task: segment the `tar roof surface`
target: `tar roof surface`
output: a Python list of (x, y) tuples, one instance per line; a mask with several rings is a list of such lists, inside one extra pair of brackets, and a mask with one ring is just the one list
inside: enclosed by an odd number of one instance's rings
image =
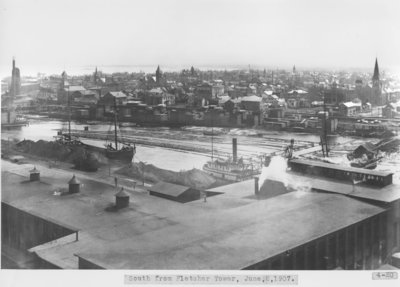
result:
[(379, 171), (373, 170), (369, 170), (361, 168), (350, 167), (336, 164), (327, 163), (314, 161), (299, 159), (292, 159), (291, 162), (309, 165), (310, 166), (315, 166), (333, 169), (339, 169), (344, 171), (353, 172), (357, 173), (374, 175), (379, 176), (386, 176), (394, 173), (392, 172)]
[[(241, 269), (314, 239), (350, 225), (383, 211), (383, 209), (342, 195), (311, 192), (293, 192), (265, 200), (253, 200), (241, 198), (253, 192), (251, 181), (237, 184), (241, 187), (231, 193), (209, 197), (206, 203), (200, 204), (200, 200), (187, 205), (139, 193), (130, 192), (132, 200), (130, 207), (118, 212), (106, 212), (106, 208), (114, 203), (115, 190), (112, 186), (80, 177), (83, 187), (80, 193), (63, 196), (53, 196), (54, 189), (61, 186), (66, 186), (71, 174), (59, 170), (61, 184), (49, 178), (47, 183), (34, 182), (20, 183), (27, 180), (29, 166), (22, 172), (23, 176), (17, 174), (21, 166), (15, 165), (13, 172), (3, 172), (2, 188), (3, 192), (2, 200), (19, 208), (49, 217), (79, 229), (79, 241), (49, 246), (38, 251), (38, 255), (63, 268), (78, 268), (76, 254), (102, 267), (113, 269)], [(228, 203), (234, 197), (237, 203), (242, 200), (245, 204), (224, 204), (224, 196)], [(44, 181), (49, 170), (41, 166)], [(215, 207), (213, 201), (219, 202)]]
[(171, 196), (176, 197), (180, 195), (189, 189), (191, 189), (189, 187), (165, 182), (158, 182), (158, 183), (150, 187), (149, 190), (155, 192)]

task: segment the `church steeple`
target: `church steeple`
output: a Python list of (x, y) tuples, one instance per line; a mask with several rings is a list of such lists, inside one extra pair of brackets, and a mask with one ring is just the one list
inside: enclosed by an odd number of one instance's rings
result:
[(376, 58), (374, 70), (374, 73), (372, 79), (373, 83), (376, 84), (374, 83), (379, 83), (380, 77), (378, 63), (377, 58)]
[(382, 105), (384, 100), (382, 97), (382, 84), (380, 80), (380, 77), (378, 63), (377, 58), (376, 58), (374, 70), (374, 73), (372, 79), (372, 87), (373, 93), (372, 97), (374, 97), (371, 99), (374, 104), (378, 105)]
[(93, 80), (94, 84), (96, 84), (98, 80), (98, 72), (97, 67), (96, 65), (95, 71), (93, 75)]
[(160, 68), (158, 65), (156, 72), (156, 83), (159, 84), (160, 84), (161, 79), (162, 75), (162, 73)]

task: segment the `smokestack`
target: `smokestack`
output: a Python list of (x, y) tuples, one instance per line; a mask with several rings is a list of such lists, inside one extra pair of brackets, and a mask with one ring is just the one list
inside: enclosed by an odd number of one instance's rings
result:
[(69, 193), (79, 193), (80, 191), (80, 183), (76, 178), (74, 174), (73, 176), (69, 182)]
[(259, 177), (255, 176), (257, 177), (254, 177), (254, 187), (255, 195), (258, 196), (259, 194)]
[(30, 169), (30, 181), (40, 181), (40, 174), (39, 170), (36, 169), (36, 165), (31, 171)]
[(129, 205), (129, 199), (130, 197), (128, 193), (124, 191), (124, 190), (123, 186), (120, 191), (115, 195), (116, 199), (116, 201), (115, 205), (117, 209), (122, 209), (120, 208), (128, 207)]
[(237, 139), (235, 138), (232, 139), (233, 153), (233, 162), (237, 162)]

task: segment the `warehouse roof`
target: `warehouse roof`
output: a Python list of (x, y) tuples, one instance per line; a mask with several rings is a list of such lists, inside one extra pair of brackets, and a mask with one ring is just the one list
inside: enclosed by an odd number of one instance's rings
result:
[(299, 159), (292, 159), (291, 162), (294, 163), (304, 164), (304, 165), (320, 167), (339, 170), (339, 169), (346, 172), (353, 172), (363, 174), (367, 174), (377, 176), (387, 176), (393, 174), (393, 172), (380, 171), (376, 170), (371, 170), (353, 167), (346, 166), (335, 164), (328, 163), (315, 161)]
[[(51, 244), (37, 251), (38, 256), (64, 268), (78, 268), (75, 254), (105, 268), (116, 269), (242, 269), (278, 254), (382, 212), (385, 209), (338, 194), (296, 191), (265, 200), (243, 199), (247, 204), (224, 204), (224, 197), (237, 197), (237, 201), (254, 190), (253, 180), (238, 184), (244, 193), (223, 194), (207, 198), (206, 204), (200, 200), (187, 205), (183, 205), (141, 193), (135, 193), (135, 202), (121, 213), (109, 213), (105, 208), (114, 202), (115, 189), (108, 185), (79, 176), (83, 186), (80, 193), (61, 196), (54, 195), (54, 190), (60, 187), (66, 187), (71, 176), (69, 172), (57, 171), (57, 179), (52, 179), (49, 174), (54, 175), (56, 169), (49, 169), (39, 165), (44, 183), (26, 182), (31, 166), (13, 165), (13, 173), (3, 170), (2, 182), (3, 201), (26, 211), (41, 215), (45, 215), (80, 230), (79, 240), (65, 244)], [(215, 207), (213, 201), (219, 202)]]

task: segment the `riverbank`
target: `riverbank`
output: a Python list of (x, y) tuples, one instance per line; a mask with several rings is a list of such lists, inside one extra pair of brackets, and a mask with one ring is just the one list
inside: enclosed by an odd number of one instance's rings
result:
[(115, 172), (123, 166), (120, 163), (114, 162), (100, 164), (99, 169), (95, 172), (89, 172), (76, 169), (70, 162), (62, 161), (35, 155), (21, 151), (11, 147), (10, 144), (4, 149), (5, 146), (2, 139), (2, 169), (7, 170), (11, 168), (15, 164), (27, 166), (25, 176), (29, 176), (29, 171), (35, 166), (39, 171), (43, 171), (50, 177), (57, 180), (59, 172), (57, 171), (70, 172), (71, 178), (74, 173), (78, 178), (94, 179), (115, 187), (115, 179), (117, 176), (117, 183), (119, 187), (123, 187), (126, 189), (139, 192), (147, 192), (147, 186), (150, 184), (146, 181), (142, 181), (142, 177), (138, 178), (134, 178), (122, 175)]
[[(194, 168), (190, 170), (176, 172), (169, 170), (159, 168), (151, 164), (147, 164), (142, 162), (126, 164), (110, 160), (95, 152), (89, 152), (91, 156), (96, 158), (97, 162), (97, 169), (85, 174), (88, 176), (97, 178), (100, 174), (100, 178), (104, 175), (122, 180), (131, 188), (140, 183), (144, 186), (145, 182), (152, 184), (162, 181), (191, 187), (202, 190), (219, 186), (227, 183), (218, 181), (211, 176), (201, 170)], [(31, 163), (34, 165), (38, 162), (43, 163), (50, 168), (59, 168), (77, 171), (91, 171), (87, 169), (77, 168), (76, 159), (82, 156), (82, 149), (84, 153), (86, 151), (80, 147), (73, 148), (53, 142), (39, 141), (35, 142), (28, 140), (24, 140), (20, 142), (16, 141), (11, 142), (2, 140), (2, 158), (22, 164)], [(108, 168), (108, 175), (106, 174)]]

